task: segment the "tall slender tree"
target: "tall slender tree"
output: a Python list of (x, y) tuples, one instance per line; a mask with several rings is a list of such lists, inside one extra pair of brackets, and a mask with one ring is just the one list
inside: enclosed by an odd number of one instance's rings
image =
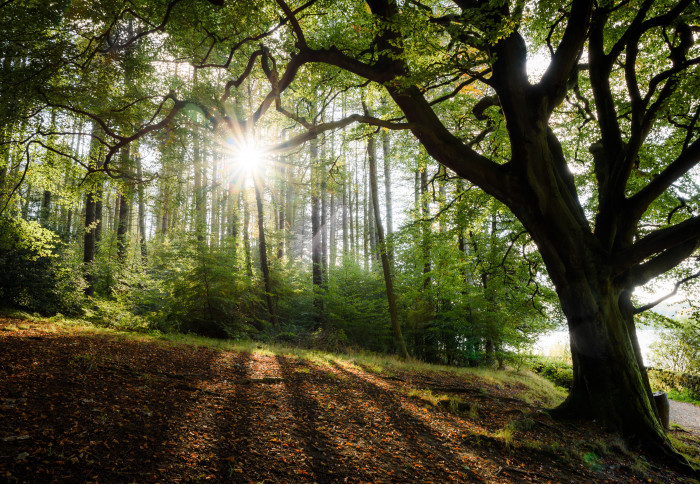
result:
[(373, 133), (368, 136), (367, 147), (370, 189), (372, 194), (372, 207), (378, 242), (378, 248), (381, 261), (386, 290), (393, 335), (397, 350), (401, 358), (407, 359), (409, 356), (403, 336), (397, 310), (396, 297), (393, 285), (393, 279), (391, 261), (389, 257), (380, 214), (380, 203), (378, 195), (377, 168), (376, 155), (375, 136)]

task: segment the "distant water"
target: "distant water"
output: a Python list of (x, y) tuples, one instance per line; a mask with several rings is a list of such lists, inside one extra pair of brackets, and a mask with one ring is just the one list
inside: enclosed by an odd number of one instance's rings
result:
[[(563, 348), (569, 349), (569, 336), (568, 331), (554, 331), (540, 336), (534, 346), (533, 350), (535, 354), (546, 356), (558, 356)], [(658, 331), (654, 329), (643, 329), (637, 330), (637, 334), (644, 362), (648, 367), (650, 359), (650, 348), (651, 344), (659, 339)]]

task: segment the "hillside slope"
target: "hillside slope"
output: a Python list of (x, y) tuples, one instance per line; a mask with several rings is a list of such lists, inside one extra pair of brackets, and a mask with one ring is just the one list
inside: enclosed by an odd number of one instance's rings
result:
[(546, 404), (512, 379), (500, 383), (485, 375), (395, 366), (388, 369), (327, 355), (306, 358), (267, 351), (235, 352), (71, 328), (46, 322), (29, 322), (0, 318), (0, 480), (8, 482), (286, 482), (649, 482), (687, 482), (682, 476), (658, 463), (648, 464), (620, 440), (585, 422), (554, 423), (539, 406)]

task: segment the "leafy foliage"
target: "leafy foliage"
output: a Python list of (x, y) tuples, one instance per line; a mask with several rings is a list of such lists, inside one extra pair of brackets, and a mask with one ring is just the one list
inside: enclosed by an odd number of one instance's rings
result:
[(667, 392), (674, 392), (696, 400), (700, 399), (700, 375), (654, 368), (650, 368), (648, 371), (650, 382), (655, 390), (663, 390)]
[(696, 319), (685, 319), (659, 331), (659, 339), (651, 347), (651, 365), (668, 369), (675, 372), (700, 374), (700, 328)]
[(71, 313), (77, 312), (83, 302), (82, 292), (83, 282), (79, 268), (71, 266), (67, 249), (61, 245), (56, 234), (32, 221), (2, 217), (0, 221), (0, 299), (13, 306), (50, 314), (58, 312)]
[(556, 385), (568, 389), (570, 389), (573, 383), (573, 372), (572, 365), (566, 362), (550, 358), (538, 357), (532, 360), (529, 364), (530, 368), (534, 371), (552, 382)]
[(155, 259), (160, 259), (162, 283), (164, 293), (157, 325), (159, 329), (172, 330), (222, 338), (237, 337), (252, 331), (254, 327), (260, 327), (263, 310), (261, 306), (262, 288), (245, 277), (236, 267), (234, 261), (226, 250), (211, 250), (197, 241), (185, 239), (177, 243), (174, 249), (175, 257), (170, 254), (157, 254)]

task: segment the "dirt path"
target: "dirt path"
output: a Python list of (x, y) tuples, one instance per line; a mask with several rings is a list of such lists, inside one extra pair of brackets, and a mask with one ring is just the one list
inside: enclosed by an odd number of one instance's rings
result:
[(670, 406), (670, 421), (682, 427), (687, 431), (699, 437), (700, 437), (700, 407), (689, 403), (669, 400)]

